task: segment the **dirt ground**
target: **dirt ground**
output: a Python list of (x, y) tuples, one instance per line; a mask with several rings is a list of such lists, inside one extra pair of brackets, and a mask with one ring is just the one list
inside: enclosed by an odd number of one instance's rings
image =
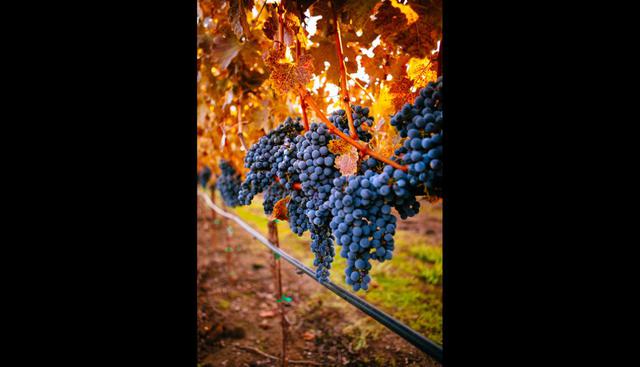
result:
[[(223, 217), (212, 218), (213, 213), (198, 200), (198, 366), (277, 366), (281, 345), (281, 327), (272, 268), (274, 257), (270, 251), (231, 221), (226, 222)], [(401, 338), (384, 327), (381, 332), (365, 336), (366, 346), (362, 347), (362, 332), (359, 337), (344, 331), (354, 325), (366, 331), (367, 326), (377, 322), (344, 301), (305, 275), (297, 273), (295, 268), (285, 261), (281, 261), (283, 294), (291, 298), (291, 302), (281, 301), (285, 306), (288, 329), (287, 353), (290, 365), (347, 366), (441, 366), (439, 364)]]

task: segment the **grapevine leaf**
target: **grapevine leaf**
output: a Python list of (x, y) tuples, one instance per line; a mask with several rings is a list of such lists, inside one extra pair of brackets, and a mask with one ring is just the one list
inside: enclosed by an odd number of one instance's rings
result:
[(350, 151), (339, 156), (335, 160), (335, 167), (340, 171), (343, 176), (348, 176), (353, 175), (357, 173), (358, 163), (358, 153), (355, 147), (351, 146), (352, 149)]
[(265, 58), (265, 63), (270, 70), (270, 79), (275, 89), (284, 94), (295, 87), (299, 84), (303, 85), (310, 81), (314, 69), (312, 56), (308, 54), (301, 55), (297, 63), (288, 62), (282, 59), (284, 47), (277, 47), (269, 52)]
[(277, 17), (275, 13), (272, 14), (272, 15), (268, 17), (264, 24), (262, 29), (265, 36), (269, 39), (273, 41), (277, 35), (278, 27), (278, 22)]
[[(284, 45), (290, 46), (294, 44), (296, 37), (300, 30), (300, 22), (298, 18), (291, 13), (286, 13), (283, 24), (284, 26)], [(262, 29), (264, 34), (269, 39), (273, 41), (277, 40), (278, 32), (278, 25), (277, 14), (274, 12), (265, 22)]]
[[(347, 1), (341, 9), (341, 22), (350, 26), (354, 30), (362, 30), (366, 29), (368, 25), (372, 23), (369, 15), (374, 15), (374, 7), (380, 0), (357, 0), (355, 1)], [(343, 42), (344, 38), (344, 32), (343, 35)]]
[(398, 4), (394, 1), (386, 1), (376, 6), (377, 10), (375, 17), (374, 25), (377, 33), (381, 35), (384, 41), (395, 46), (402, 48), (403, 52), (409, 55), (421, 58), (430, 55), (430, 51), (436, 48), (438, 40), (442, 39), (442, 30), (441, 17), (442, 5), (441, 0), (429, 0), (427, 1), (413, 1), (409, 2), (410, 9), (406, 5)]
[(413, 82), (416, 88), (420, 89), (426, 86), (429, 81), (435, 81), (437, 78), (437, 74), (433, 67), (434, 66), (431, 61), (429, 56), (421, 59), (417, 58), (411, 58), (408, 63), (407, 74), (408, 78)]
[(246, 16), (246, 9), (251, 6), (252, 0), (230, 0), (229, 3), (229, 21), (236, 36), (241, 40), (243, 36), (247, 37), (250, 33), (249, 31), (250, 27), (247, 21)]
[(408, 25), (407, 17), (397, 8), (392, 5), (390, 0), (377, 4), (376, 9), (374, 24), (377, 33), (381, 35), (385, 41), (397, 33), (406, 29)]
[(213, 61), (219, 65), (222, 69), (226, 69), (232, 60), (235, 58), (242, 47), (242, 45), (233, 34), (219, 34), (212, 38), (212, 44), (210, 50), (210, 55)]
[(336, 14), (339, 14), (341, 9), (345, 4), (347, 0), (320, 0), (315, 2), (311, 8), (310, 13), (314, 16), (322, 15), (322, 19), (317, 23), (317, 28), (319, 33), (325, 37), (329, 37), (335, 33), (335, 27), (332, 20), (333, 18), (333, 13), (332, 6), (335, 6)]
[(318, 0), (284, 0), (284, 7), (287, 12), (290, 12), (296, 15), (299, 19), (304, 20), (304, 14), (311, 5)]
[(336, 155), (339, 155), (347, 153), (351, 151), (351, 148), (355, 148), (354, 147), (344, 140), (340, 139), (332, 139), (328, 144), (328, 150), (332, 153)]
[(407, 77), (403, 77), (403, 78), (391, 84), (390, 92), (393, 94), (393, 102), (395, 111), (400, 110), (405, 103), (413, 103), (414, 99), (419, 95), (419, 89), (412, 93), (411, 90), (413, 83)]
[(300, 22), (298, 18), (294, 15), (290, 13), (286, 13), (284, 21), (284, 41), (285, 45), (289, 46), (295, 43), (296, 36), (300, 29)]
[(279, 220), (287, 220), (288, 218), (288, 212), (287, 205), (291, 197), (287, 196), (284, 198), (279, 200), (275, 203), (273, 208), (272, 217)]
[(396, 1), (389, 1), (392, 6), (400, 10), (402, 14), (404, 14), (407, 19), (407, 24), (410, 25), (414, 23), (418, 20), (418, 14), (408, 5), (400, 3)]
[[(371, 115), (377, 120), (383, 119), (388, 120), (389, 116), (395, 113), (396, 110), (393, 104), (393, 96), (390, 92), (389, 85), (383, 84), (380, 88), (376, 103), (371, 106)], [(376, 126), (376, 130), (380, 130), (380, 126)]]
[[(339, 66), (335, 43), (332, 37), (329, 39), (320, 39), (316, 41), (317, 46), (313, 45), (308, 52), (313, 56), (314, 64), (314, 70), (321, 71), (325, 69), (325, 62), (330, 63), (326, 73), (327, 82), (339, 85), (339, 79), (340, 75)], [(344, 55), (349, 60), (344, 63), (348, 71), (353, 72), (357, 69), (357, 65), (355, 61), (356, 54), (352, 48), (348, 47), (343, 47)]]

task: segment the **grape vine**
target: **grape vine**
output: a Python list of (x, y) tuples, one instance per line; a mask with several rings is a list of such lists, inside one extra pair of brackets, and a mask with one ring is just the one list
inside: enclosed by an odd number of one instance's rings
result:
[[(437, 79), (436, 70), (440, 70), (441, 6), (441, 0), (426, 2), (389, 0), (366, 2), (351, 0), (339, 1), (277, 2), (198, 0), (198, 168), (198, 181), (204, 188), (214, 173), (217, 177), (215, 185), (228, 206), (249, 205), (257, 194), (262, 194), (264, 214), (287, 220), (292, 231), (300, 236), (309, 231), (317, 278), (325, 282), (337, 253), (348, 261), (344, 280), (356, 291), (369, 289), (373, 261), (383, 262), (393, 259), (396, 221), (416, 215), (420, 209), (418, 198), (425, 196), (431, 200), (443, 197), (442, 79)], [(310, 32), (311, 17), (317, 18), (316, 31)], [(299, 113), (302, 118), (290, 118)]]
[(225, 204), (230, 207), (235, 207), (241, 205), (237, 195), (241, 182), (241, 177), (229, 162), (222, 160), (219, 165), (219, 166), (223, 174), (217, 178), (216, 187), (220, 192)]
[[(394, 237), (397, 226), (398, 214), (402, 220), (415, 215), (420, 211), (419, 196), (427, 195), (432, 199), (442, 196), (442, 77), (420, 91), (413, 104), (407, 104), (391, 118), (390, 123), (405, 141), (388, 159), (408, 166), (407, 172), (369, 157), (361, 157), (357, 174), (343, 175), (334, 163), (341, 152), (333, 152), (331, 142), (341, 140), (326, 123), (311, 122), (309, 131), (304, 132), (298, 121), (288, 118), (282, 124), (251, 147), (245, 159), (245, 166), (250, 169), (240, 191), (240, 200), (245, 205), (251, 202), (248, 198), (266, 190), (264, 204), (265, 214), (271, 214), (275, 202), (289, 197), (287, 207), (289, 226), (299, 236), (309, 229), (312, 241), (310, 247), (315, 256), (316, 277), (321, 281), (327, 281), (335, 254), (334, 243), (341, 247), (339, 255), (346, 259), (345, 281), (355, 291), (368, 289), (371, 279), (369, 272), (372, 268), (372, 261), (384, 262), (393, 259)], [(368, 115), (369, 109), (351, 105), (354, 127), (373, 126), (373, 120)], [(329, 115), (330, 124), (343, 131), (349, 129), (344, 110), (338, 110)], [(365, 129), (357, 130), (359, 138), (366, 142), (373, 136)], [(294, 187), (295, 183), (301, 184), (299, 190)]]

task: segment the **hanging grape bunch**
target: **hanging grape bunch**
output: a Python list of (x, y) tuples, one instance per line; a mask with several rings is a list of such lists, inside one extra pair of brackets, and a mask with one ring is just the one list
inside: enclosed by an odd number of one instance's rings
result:
[(328, 150), (328, 144), (334, 137), (329, 131), (324, 123), (312, 123), (308, 132), (295, 138), (296, 150), (296, 158), (291, 163), (301, 183), (302, 201), (305, 207), (304, 213), (307, 218), (312, 241), (310, 247), (315, 256), (316, 276), (322, 281), (328, 280), (329, 270), (335, 255), (329, 225), (330, 219), (330, 211), (322, 204), (328, 199), (331, 192), (333, 179), (338, 177), (340, 173), (334, 166), (335, 155)]
[(202, 188), (206, 188), (207, 184), (210, 179), (212, 174), (211, 170), (208, 166), (204, 166), (200, 171), (198, 175), (198, 181)]
[(442, 195), (442, 156), (443, 152), (442, 143), (443, 139), (442, 88), (442, 76), (435, 82), (429, 82), (426, 88), (421, 90), (413, 105), (406, 104), (399, 113), (393, 116), (390, 123), (396, 127), (401, 136), (407, 138), (403, 146), (396, 151), (396, 155), (402, 155), (400, 162), (410, 167), (405, 180), (417, 195), (425, 193), (439, 197)]
[[(416, 215), (421, 207), (416, 197), (428, 194), (433, 197), (441, 196), (442, 161), (442, 103), (441, 98), (442, 78), (421, 90), (413, 105), (407, 104), (391, 118), (391, 123), (405, 140), (403, 146), (397, 150), (391, 160), (408, 166), (407, 172), (370, 157), (360, 161), (357, 175), (343, 175), (335, 166), (336, 155), (329, 150), (329, 142), (339, 138), (323, 123), (311, 123), (309, 131), (303, 133), (290, 117), (282, 125), (252, 146), (245, 159), (245, 165), (251, 169), (243, 185), (242, 197), (252, 196), (265, 190), (265, 213), (269, 214), (275, 202), (286, 197), (290, 198), (287, 208), (289, 224), (293, 232), (300, 236), (308, 229), (311, 233), (311, 249), (315, 256), (316, 278), (326, 282), (335, 254), (333, 242), (341, 247), (340, 256), (346, 259), (345, 280), (355, 291), (368, 289), (371, 279), (372, 261), (384, 262), (393, 258), (397, 218), (392, 211), (394, 207), (402, 219)], [(368, 117), (368, 109), (352, 105), (354, 124), (372, 126), (374, 120)], [(349, 131), (345, 111), (337, 110), (328, 119), (346, 135)], [(360, 140), (367, 141), (373, 137), (366, 129), (357, 130)], [(254, 183), (260, 173), (265, 183)]]
[[(371, 141), (372, 135), (367, 127), (371, 127), (373, 124), (373, 118), (369, 117), (369, 108), (363, 108), (360, 106), (352, 106), (351, 109), (352, 117), (354, 122), (354, 126), (358, 135), (359, 140), (366, 142)], [(348, 117), (347, 119), (345, 110), (341, 109), (333, 112), (327, 118), (345, 134), (349, 134)]]
[(293, 144), (292, 139), (300, 133), (303, 129), (298, 120), (287, 118), (283, 123), (263, 137), (256, 143), (251, 146), (244, 159), (245, 167), (250, 169), (239, 191), (238, 199), (244, 205), (250, 204), (254, 196), (262, 192), (272, 184), (276, 178), (279, 164), (283, 162), (286, 158), (284, 151)]
[(230, 207), (235, 207), (240, 205), (237, 194), (241, 184), (241, 177), (231, 165), (227, 161), (223, 160), (218, 164), (223, 174), (217, 179), (216, 186), (219, 191), (226, 205)]

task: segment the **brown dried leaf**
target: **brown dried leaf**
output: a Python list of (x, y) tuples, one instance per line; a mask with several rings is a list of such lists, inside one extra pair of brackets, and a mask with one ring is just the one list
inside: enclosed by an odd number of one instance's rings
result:
[(316, 335), (311, 331), (305, 331), (303, 334), (303, 339), (309, 341), (311, 341), (315, 339)]
[(403, 52), (412, 56), (422, 58), (429, 55), (431, 50), (436, 48), (438, 40), (442, 39), (442, 24), (441, 20), (442, 5), (441, 0), (430, 0), (426, 1), (410, 1), (407, 6), (390, 1), (386, 1), (376, 6), (377, 10), (374, 23), (376, 31), (386, 43), (402, 48)]
[(284, 21), (284, 41), (285, 45), (290, 46), (295, 43), (295, 38), (298, 33), (300, 29), (300, 22), (296, 16), (291, 13), (286, 13)]
[(275, 89), (284, 94), (293, 89), (299, 84), (305, 85), (311, 79), (314, 69), (312, 56), (308, 54), (301, 55), (297, 63), (291, 63), (282, 59), (284, 55), (284, 48), (277, 47), (267, 53), (265, 57), (265, 62), (271, 73), (270, 79)]
[(403, 78), (394, 83), (391, 84), (390, 92), (393, 94), (393, 101), (394, 109), (397, 111), (401, 109), (405, 103), (413, 103), (414, 99), (419, 95), (419, 91), (411, 92), (410, 88), (414, 85), (412, 81), (406, 77)]
[(276, 312), (273, 310), (264, 310), (266, 311), (261, 311), (259, 312), (259, 316), (263, 318), (270, 318), (276, 316)]
[(284, 7), (287, 11), (297, 15), (300, 20), (304, 19), (304, 14), (307, 9), (318, 0), (284, 0)]
[(286, 196), (286, 197), (277, 201), (274, 205), (273, 211), (272, 213), (272, 217), (279, 220), (287, 220), (288, 218), (288, 212), (287, 205), (290, 200), (290, 196)]
[(262, 29), (266, 37), (271, 40), (274, 40), (277, 34), (278, 28), (278, 24), (277, 17), (275, 13), (273, 13), (265, 22)]
[(335, 167), (338, 168), (343, 176), (348, 176), (353, 175), (357, 173), (358, 163), (358, 154), (356, 148), (352, 146), (353, 150), (347, 153), (338, 156), (335, 160)]

